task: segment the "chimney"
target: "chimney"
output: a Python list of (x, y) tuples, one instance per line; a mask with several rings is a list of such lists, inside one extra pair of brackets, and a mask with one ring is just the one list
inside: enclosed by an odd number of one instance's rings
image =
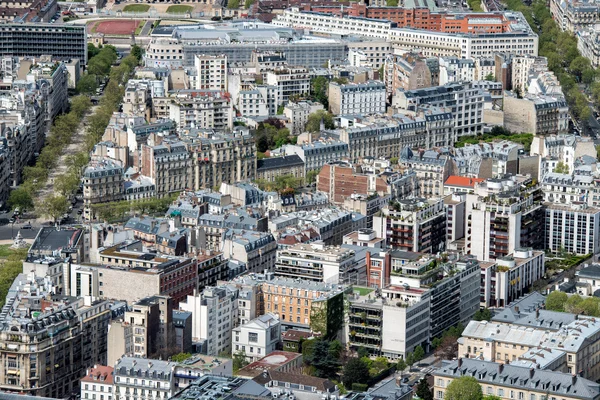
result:
[(536, 319), (540, 318), (539, 317), (539, 308), (536, 308)]
[(572, 376), (572, 385), (575, 385), (577, 381), (577, 376), (578, 375), (574, 374)]
[(529, 378), (532, 379), (535, 373), (535, 369), (534, 368), (530, 368), (529, 374)]
[(498, 370), (499, 374), (502, 374), (504, 368), (504, 364), (500, 363), (498, 367)]
[(516, 313), (519, 314), (519, 306), (515, 306), (514, 308)]
[(463, 360), (460, 356), (458, 359), (458, 367), (460, 368), (462, 366)]

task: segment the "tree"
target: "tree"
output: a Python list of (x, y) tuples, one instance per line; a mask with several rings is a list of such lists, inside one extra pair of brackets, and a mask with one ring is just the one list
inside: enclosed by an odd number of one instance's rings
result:
[(474, 315), (473, 319), (476, 321), (490, 321), (492, 317), (492, 313), (491, 312), (488, 308), (484, 308), (483, 310), (478, 310)]
[(445, 400), (482, 400), (483, 396), (481, 386), (475, 378), (471, 376), (461, 376), (461, 377), (454, 379), (447, 387), (444, 397)]
[(589, 59), (581, 56), (580, 55), (575, 57), (569, 66), (569, 70), (574, 74), (580, 79), (581, 79), (582, 73), (586, 70), (590, 69), (591, 64)]
[(391, 7), (397, 7), (398, 5), (398, 0), (386, 0), (386, 6)]
[(583, 299), (583, 300), (580, 304), (581, 310), (582, 308), (582, 313), (589, 316), (593, 316), (595, 317), (600, 316), (600, 308), (599, 310), (600, 299), (596, 297), (590, 297)]
[(400, 358), (397, 363), (396, 367), (398, 371), (404, 371), (407, 367), (407, 365), (404, 359), (402, 358)]
[(52, 219), (55, 224), (58, 219), (59, 220), (61, 216), (67, 212), (68, 208), (68, 202), (65, 196), (59, 195), (51, 195), (44, 200), (39, 204), (40, 214), (44, 216), (48, 217)]
[(176, 362), (182, 362), (192, 357), (192, 354), (188, 353), (179, 353), (177, 354), (176, 354), (171, 357), (171, 361)]
[(579, 314), (583, 313), (584, 309), (582, 308), (582, 304), (583, 300), (580, 295), (575, 294), (575, 295), (570, 296), (567, 300), (565, 304), (565, 311), (571, 313), (575, 314)]
[(343, 378), (342, 380), (345, 387), (351, 387), (353, 383), (358, 383), (363, 384), (367, 383), (370, 376), (369, 372), (369, 368), (366, 362), (361, 358), (351, 358), (346, 364), (343, 371)]
[(139, 63), (141, 62), (144, 51), (143, 50), (140, 46), (136, 45), (133, 45), (131, 49), (131, 56), (135, 57)]
[(566, 293), (559, 291), (553, 291), (546, 297), (545, 306), (546, 310), (565, 312), (565, 305), (568, 299), (568, 297)]
[(485, 80), (488, 81), (495, 81), (495, 77), (493, 73), (489, 73), (489, 74), (485, 76)]
[(358, 357), (361, 358), (368, 358), (369, 356), (369, 352), (366, 348), (361, 346), (361, 347), (358, 348), (357, 353)]
[(81, 78), (77, 84), (76, 88), (78, 93), (93, 94), (98, 87), (97, 79), (96, 75), (87, 73)]
[(308, 116), (307, 124), (305, 129), (309, 132), (320, 132), (321, 121), (323, 122), (325, 129), (331, 129), (335, 128), (333, 121), (333, 116), (329, 113), (323, 110), (318, 110)]
[(231, 9), (239, 9), (240, 4), (239, 0), (228, 0), (227, 5), (228, 8)]
[(12, 191), (11, 190), (8, 200), (8, 204), (12, 210), (19, 208), (21, 213), (27, 210), (32, 209), (34, 206), (33, 200), (30, 192), (26, 190), (22, 187), (19, 187)]
[(492, 395), (487, 395), (483, 397), (483, 400), (502, 400), (502, 398), (498, 396)]
[(415, 393), (421, 400), (432, 400), (434, 399), (432, 390), (429, 385), (427, 381), (428, 380), (424, 378), (419, 381)]
[(254, 4), (255, 0), (245, 0), (244, 6), (247, 10), (248, 9)]
[(314, 340), (306, 341), (303, 345), (303, 355), (305, 363), (313, 368), (315, 377), (328, 378), (335, 376), (340, 366), (340, 362), (339, 361), (330, 350), (330, 344), (328, 341), (320, 339), (316, 339)]
[(317, 76), (311, 80), (311, 96), (313, 100), (321, 103), (327, 110), (328, 106), (328, 88), (329, 82), (327, 78), (323, 76)]
[(457, 357), (458, 351), (458, 346), (457, 337), (447, 336), (442, 338), (440, 343), (436, 348), (434, 353), (437, 360), (450, 360)]
[(75, 193), (79, 186), (80, 180), (78, 176), (74, 173), (69, 173), (58, 176), (55, 180), (54, 185), (57, 192), (63, 196), (68, 196), (71, 194)]
[(247, 361), (245, 353), (241, 350), (233, 354), (232, 360), (232, 364), (233, 372), (235, 373), (241, 369), (242, 368), (249, 364), (249, 362)]
[(420, 361), (424, 358), (425, 354), (425, 352), (421, 345), (419, 345), (415, 347), (413, 354), (413, 358), (415, 363), (419, 362)]
[(554, 173), (563, 174), (568, 174), (569, 172), (569, 168), (566, 164), (561, 161), (559, 161), (553, 171)]
[(306, 183), (310, 185), (311, 184), (316, 182), (316, 179), (320, 172), (320, 170), (311, 170), (306, 173)]

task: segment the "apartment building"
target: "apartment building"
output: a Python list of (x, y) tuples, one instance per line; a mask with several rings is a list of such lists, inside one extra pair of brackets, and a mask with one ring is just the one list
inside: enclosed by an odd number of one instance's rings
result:
[(180, 192), (190, 187), (190, 172), (193, 162), (185, 144), (178, 140), (166, 140), (161, 143), (156, 145), (142, 145), (140, 153), (141, 173), (149, 177), (155, 184), (157, 197), (164, 197), (176, 192)]
[(273, 157), (265, 158), (261, 160), (257, 160), (257, 164), (256, 173), (257, 179), (261, 179), (270, 182), (275, 182), (278, 177), (287, 176), (292, 176), (296, 178), (305, 178), (305, 168), (304, 161), (299, 156), (294, 154), (294, 155), (278, 157)]
[(277, 250), (277, 259), (274, 270), (275, 275), (292, 279), (297, 278), (319, 282), (338, 284), (347, 284), (355, 282), (360, 282), (364, 280), (365, 270), (364, 266), (360, 266), (355, 257), (355, 251), (337, 246), (325, 246), (322, 242), (318, 241), (308, 244), (300, 244), (283, 249)]
[(475, 185), (474, 194), (467, 194), (466, 201), (466, 251), (476, 256), (479, 260), (488, 261), (512, 254), (517, 249), (527, 247), (538, 249), (544, 249), (544, 237), (539, 233), (543, 231), (544, 213), (542, 205), (543, 195), (541, 189), (529, 178), (520, 176), (511, 178), (497, 179), (489, 179), (479, 184)]
[(156, 398), (170, 398), (179, 390), (174, 386), (173, 373), (173, 368), (175, 363), (169, 361), (155, 360), (149, 360), (141, 358), (131, 357), (123, 357), (115, 363), (114, 374), (114, 400), (120, 400), (137, 397)]
[(408, 90), (418, 89), (431, 86), (438, 83), (433, 81), (433, 76), (428, 64), (428, 60), (422, 58), (416, 55), (410, 53), (402, 55), (395, 55), (391, 54), (386, 57), (384, 65), (384, 76), (379, 79), (383, 79), (386, 85), (386, 95), (390, 96), (399, 89)]
[(595, 381), (600, 375), (600, 367), (596, 362), (599, 355), (598, 344), (600, 337), (600, 322), (595, 319), (567, 313), (558, 313), (538, 309), (535, 313), (529, 314), (517, 319), (513, 323), (471, 321), (464, 330), (462, 336), (459, 340), (459, 356), (473, 358), (494, 362), (507, 362), (514, 361), (533, 349), (545, 348), (564, 353), (566, 361), (566, 372), (575, 375)]
[(535, 251), (530, 248), (517, 248), (512, 254), (497, 259), (493, 262), (481, 262), (481, 302), (484, 307), (504, 307), (512, 303), (529, 292), (537, 281), (543, 278), (545, 274), (544, 251)]
[(384, 177), (374, 173), (363, 173), (355, 172), (355, 168), (349, 163), (343, 162), (331, 162), (323, 166), (317, 178), (317, 190), (327, 194), (330, 202), (336, 204), (344, 204), (346, 200), (352, 199), (359, 195), (363, 195), (369, 197), (378, 195), (383, 196), (387, 195), (389, 190), (388, 183)]
[[(430, 306), (427, 291), (419, 288), (409, 288), (391, 286), (381, 290), (381, 297), (373, 298), (355, 294), (349, 298), (348, 324), (349, 336), (349, 347), (354, 350), (361, 348), (366, 348), (371, 356), (383, 356), (392, 360), (403, 358), (417, 346), (421, 345), (426, 348), (428, 340)], [(398, 327), (400, 322), (410, 329), (405, 329)]]
[(290, 122), (286, 126), (290, 131), (291, 134), (297, 135), (304, 132), (308, 119), (309, 115), (319, 110), (323, 110), (323, 105), (320, 103), (306, 101), (300, 102), (288, 102), (284, 108), (284, 114)]
[(568, 133), (569, 126), (569, 120), (567, 103), (563, 97), (539, 95), (526, 95), (522, 98), (518, 98), (515, 94), (504, 96), (503, 108), (504, 114), (504, 127), (512, 131), (533, 133), (535, 135), (555, 135)]
[(455, 167), (454, 163), (451, 158), (436, 151), (422, 151), (415, 155), (410, 148), (404, 148), (400, 154), (399, 163), (401, 168), (406, 169), (412, 169), (416, 175), (416, 189), (419, 196), (426, 197), (440, 197), (443, 193), (443, 185), (450, 175), (454, 175)]
[(255, 272), (272, 271), (275, 265), (277, 245), (275, 239), (271, 233), (260, 232), (235, 229), (228, 229), (223, 233), (222, 244), (223, 254), (225, 258), (238, 260), (246, 264), (246, 271)]
[(238, 311), (237, 306), (238, 291), (228, 287), (206, 287), (200, 295), (189, 295), (186, 302), (180, 304), (180, 310), (192, 313), (192, 322), (193, 330), (192, 334), (195, 342), (199, 342), (204, 354), (215, 356), (224, 352), (231, 353), (232, 335), (232, 330), (236, 324)]
[(598, 33), (591, 29), (586, 29), (575, 31), (578, 41), (577, 47), (583, 57), (589, 59), (593, 67), (596, 68), (600, 65), (600, 43)]
[(276, 351), (281, 342), (281, 325), (277, 315), (271, 313), (267, 313), (233, 329), (232, 342), (232, 350), (233, 354), (240, 353), (244, 354), (247, 361), (254, 362), (267, 356), (273, 352)]
[(343, 17), (330, 14), (315, 12), (303, 12), (297, 7), (291, 7), (275, 18), (272, 23), (277, 26), (307, 29), (317, 33), (322, 33), (342, 35), (352, 35), (378, 39), (387, 39), (391, 28), (395, 26), (392, 22), (381, 19), (375, 19), (352, 17)]
[(279, 105), (285, 104), (290, 100), (290, 96), (305, 95), (310, 92), (310, 75), (308, 69), (304, 67), (292, 66), (286, 67), (277, 67), (266, 72), (265, 75), (264, 81), (267, 85), (277, 87)]
[(461, 148), (454, 149), (454, 162), (457, 168), (457, 175), (472, 177), (474, 183), (478, 182), (482, 179), (497, 178), (501, 178), (507, 175), (516, 175), (519, 171), (519, 156), (523, 151), (523, 145), (506, 140), (497, 140), (490, 143), (483, 143), (467, 145)]
[(598, 21), (599, 6), (596, 2), (584, 3), (576, 1), (569, 1), (563, 2), (552, 0), (549, 5), (551, 13), (561, 30), (575, 33), (589, 28), (593, 28)]
[(483, 115), (484, 94), (482, 89), (471, 83), (451, 83), (446, 85), (415, 90), (403, 91), (397, 91), (394, 95), (392, 101), (392, 106), (399, 110), (417, 111), (418, 106), (427, 105), (451, 109), (454, 116), (456, 133), (458, 137), (465, 135), (476, 135), (482, 133), (483, 125), (482, 119)]
[[(67, 111), (69, 105), (68, 92), (68, 73), (65, 63), (56, 61), (56, 59), (47, 55), (44, 57), (40, 57), (38, 61), (32, 64), (26, 78), (34, 80), (40, 84), (41, 92), (44, 97), (46, 105), (45, 115), (47, 126), (48, 130), (52, 123), (57, 116)], [(25, 67), (32, 61), (24, 60), (19, 63)]]
[(89, 368), (86, 372), (86, 376), (81, 379), (80, 384), (81, 389), (80, 392), (81, 399), (114, 400), (113, 387), (114, 379), (113, 374), (114, 368), (109, 366), (99, 365)]
[(170, 93), (166, 99), (168, 102), (168, 118), (176, 122), (179, 128), (190, 128), (221, 129), (225, 130), (233, 128), (233, 104), (229, 93), (222, 90), (198, 89), (184, 89)]
[[(345, 288), (339, 285), (327, 283), (277, 277), (273, 273), (255, 274), (238, 276), (231, 283), (236, 286), (247, 287), (257, 287), (257, 314), (271, 313), (278, 315), (283, 330), (296, 329), (307, 331), (320, 332), (328, 338), (336, 338), (343, 325), (343, 301)], [(313, 316), (317, 316), (313, 322)]]
[[(348, 56), (351, 65), (358, 66), (362, 66), (354, 62), (353, 54), (360, 55), (365, 64), (369, 65), (377, 70), (383, 66), (387, 57), (392, 51), (391, 44), (384, 40), (366, 40), (364, 41), (347, 43), (349, 55)], [(382, 77), (378, 78), (382, 80)]]
[(594, 400), (600, 398), (600, 392), (596, 383), (573, 374), (506, 364), (466, 358), (460, 358), (449, 362), (433, 372), (434, 385), (433, 389), (434, 399), (443, 399), (445, 392), (452, 381), (463, 376), (473, 376), (481, 386), (482, 393), (487, 396), (496, 396), (502, 399), (529, 399), (533, 400), (550, 399), (556, 399), (573, 400), (577, 399)]
[(1, 56), (34, 57), (38, 57), (49, 54), (58, 59), (68, 60), (73, 59), (79, 59), (83, 63), (87, 63), (87, 35), (86, 28), (81, 26), (58, 24), (37, 23), (11, 23), (3, 24), (0, 30)]
[(446, 245), (446, 217), (443, 200), (439, 198), (433, 199), (414, 198), (397, 200), (392, 205), (381, 210), (381, 215), (373, 216), (373, 229), (377, 232), (377, 236), (387, 240), (387, 245), (394, 249), (417, 252), (436, 253), (444, 249)]
[(195, 190), (203, 188), (214, 188), (223, 182), (230, 183), (254, 180), (256, 176), (256, 147), (255, 140), (248, 130), (239, 130), (229, 134), (217, 132), (213, 130), (190, 130), (182, 133), (181, 137), (191, 153), (191, 165), (189, 173), (189, 186)]
[(329, 109), (331, 113), (335, 115), (370, 114), (381, 114), (385, 112), (386, 108), (386, 91), (385, 84), (380, 81), (369, 81), (362, 83), (356, 83), (340, 84), (336, 82), (331, 82), (328, 89)]
[[(405, 52), (418, 51), (425, 57), (457, 57), (466, 59), (493, 58), (495, 53), (502, 52), (519, 55), (526, 54), (536, 56), (538, 52), (538, 37), (530, 28), (521, 12), (510, 12), (505, 14), (511, 21), (509, 30), (502, 33), (448, 33), (431, 31), (412, 28), (395, 28), (389, 30), (389, 40), (394, 48)], [(479, 18), (469, 18), (470, 21), (476, 22)]]
[[(196, 289), (198, 268), (196, 260), (192, 258), (171, 256), (160, 253), (144, 251), (142, 241), (126, 241), (108, 247), (98, 249), (97, 264), (89, 264), (85, 265), (71, 264), (69, 268), (70, 279), (66, 283), (65, 292), (72, 295), (93, 296), (97, 295), (102, 298), (117, 298), (131, 302), (139, 300), (145, 297), (158, 294), (172, 297), (175, 304), (184, 299)], [(129, 283), (132, 279), (139, 283), (132, 287)]]
[(580, 255), (597, 254), (600, 249), (600, 209), (595, 207), (590, 207), (585, 203), (575, 202), (570, 204), (545, 204), (545, 227), (546, 249), (555, 253), (563, 251)]
[(341, 141), (331, 140), (321, 140), (317, 141), (295, 145), (287, 145), (282, 149), (285, 155), (289, 156), (293, 154), (297, 155), (304, 161), (306, 173), (307, 172), (321, 169), (326, 163), (341, 160), (348, 157), (348, 144)]
[(361, 117), (349, 119), (352, 123), (335, 131), (340, 140), (348, 144), (350, 160), (355, 163), (366, 157), (387, 158), (397, 157), (405, 148), (429, 148), (433, 146), (451, 146), (456, 140), (456, 132), (454, 128), (455, 118), (450, 110), (437, 107), (419, 107), (417, 110), (391, 116), (372, 116), (365, 118)]
[[(2, 310), (4, 324), (0, 332), (0, 358), (6, 367), (0, 371), (0, 387), (2, 391), (26, 393), (30, 395), (56, 398), (68, 396), (79, 388), (79, 379), (85, 375), (85, 369), (94, 365), (83, 365), (82, 345), (85, 339), (83, 335), (82, 324), (77, 314), (78, 300), (52, 300), (52, 288), (47, 279), (21, 274), (14, 281), (8, 292), (5, 304)], [(101, 360), (92, 360), (96, 363)]]
[(132, 355), (145, 358), (156, 357), (168, 357), (176, 353), (175, 338), (172, 321), (173, 305), (171, 298), (164, 296), (150, 296), (133, 303), (130, 310), (126, 311), (122, 317), (111, 322), (108, 331), (108, 363), (114, 365), (124, 355)]
[(225, 55), (218, 56), (210, 55), (196, 55), (194, 59), (196, 71), (196, 77), (195, 88), (199, 90), (219, 90), (224, 91), (228, 90), (228, 84), (227, 79), (228, 75), (227, 70), (227, 56)]
[(84, 211), (82, 215), (84, 219), (90, 220), (94, 219), (96, 215), (92, 207), (95, 204), (123, 200), (124, 170), (120, 164), (107, 159), (96, 162), (91, 162), (84, 170), (82, 179), (83, 185), (83, 195)]

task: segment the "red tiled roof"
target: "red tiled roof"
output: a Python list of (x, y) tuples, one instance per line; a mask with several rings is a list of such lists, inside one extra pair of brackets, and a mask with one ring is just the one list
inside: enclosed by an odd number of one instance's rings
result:
[(83, 382), (95, 382), (95, 383), (111, 385), (113, 384), (113, 374), (114, 368), (109, 366), (104, 366), (98, 365), (93, 368), (89, 369), (85, 377), (80, 380)]
[(444, 185), (449, 186), (471, 187), (472, 188), (474, 187), (476, 183), (479, 183), (484, 181), (484, 179), (478, 178), (472, 178), (460, 176), (452, 175), (453, 176), (449, 176)]

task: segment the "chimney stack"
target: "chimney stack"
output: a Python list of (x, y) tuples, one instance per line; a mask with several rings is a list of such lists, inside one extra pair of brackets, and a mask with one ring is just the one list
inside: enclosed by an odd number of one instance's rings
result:
[(577, 381), (577, 376), (578, 375), (574, 374), (572, 376), (572, 385), (575, 385)]
[(502, 374), (504, 368), (504, 364), (500, 363), (498, 367), (499, 374)]
[(460, 368), (462, 365), (463, 361), (462, 357), (459, 357), (458, 360), (458, 367)]
[(535, 369), (534, 368), (530, 368), (529, 378), (532, 379), (534, 375), (535, 371)]

